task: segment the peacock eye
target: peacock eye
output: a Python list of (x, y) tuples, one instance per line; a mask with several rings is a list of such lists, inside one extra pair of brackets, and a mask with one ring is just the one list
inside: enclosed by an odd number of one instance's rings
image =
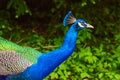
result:
[(81, 26), (82, 24), (84, 27), (85, 23), (86, 22), (81, 22)]

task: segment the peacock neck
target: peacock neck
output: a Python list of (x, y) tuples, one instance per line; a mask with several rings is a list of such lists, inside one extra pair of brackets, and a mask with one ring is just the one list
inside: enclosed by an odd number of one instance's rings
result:
[(47, 53), (40, 55), (38, 59), (37, 63), (34, 64), (30, 67), (24, 71), (24, 72), (17, 76), (16, 75), (14, 76), (15, 75), (8, 77), (11, 78), (15, 78), (13, 77), (19, 78), (19, 76), (21, 76), (27, 79), (28, 80), (41, 80), (47, 76), (49, 74), (58, 66), (70, 56), (74, 50), (76, 44), (76, 40), (78, 32), (75, 30), (74, 26), (71, 26), (66, 35), (64, 39), (63, 43), (60, 48), (57, 49)]
[(76, 44), (76, 40), (78, 33), (79, 32), (75, 30), (74, 26), (71, 26), (66, 35), (65, 36), (64, 41), (61, 47), (66, 48), (70, 50), (70, 49), (73, 50), (74, 50)]

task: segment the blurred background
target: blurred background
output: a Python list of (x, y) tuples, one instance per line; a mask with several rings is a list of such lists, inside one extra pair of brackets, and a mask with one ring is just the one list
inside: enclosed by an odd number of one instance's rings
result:
[(53, 50), (57, 48), (61, 45), (67, 30), (69, 29), (69, 25), (65, 27), (62, 25), (63, 19), (67, 12), (71, 10), (76, 18), (80, 18), (93, 25), (94, 29), (93, 30), (89, 29), (86, 29), (79, 32), (79, 36), (78, 36), (76, 48), (73, 54), (62, 64), (44, 80), (120, 80), (120, 0), (103, 0), (105, 1), (99, 0), (47, 0), (49, 1), (41, 0), (0, 0), (0, 36), (6, 39), (23, 46), (27, 46), (32, 47), (41, 52), (47, 52)]

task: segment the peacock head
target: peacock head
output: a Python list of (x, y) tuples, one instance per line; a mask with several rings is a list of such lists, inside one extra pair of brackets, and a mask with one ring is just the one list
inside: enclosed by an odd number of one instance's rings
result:
[(72, 24), (72, 26), (76, 28), (78, 30), (84, 29), (87, 28), (95, 28), (93, 26), (87, 23), (82, 19), (77, 19), (73, 16), (71, 11), (69, 11), (64, 18), (63, 23), (64, 27), (65, 26), (68, 24)]

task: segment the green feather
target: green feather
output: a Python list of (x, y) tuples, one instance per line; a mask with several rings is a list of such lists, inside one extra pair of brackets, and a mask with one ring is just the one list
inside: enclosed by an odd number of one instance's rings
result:
[(38, 51), (34, 49), (33, 48), (20, 46), (16, 44), (1, 37), (0, 38), (0, 50), (3, 51), (13, 51), (19, 54), (31, 62), (36, 62), (38, 57), (39, 55), (40, 57), (41, 52)]

